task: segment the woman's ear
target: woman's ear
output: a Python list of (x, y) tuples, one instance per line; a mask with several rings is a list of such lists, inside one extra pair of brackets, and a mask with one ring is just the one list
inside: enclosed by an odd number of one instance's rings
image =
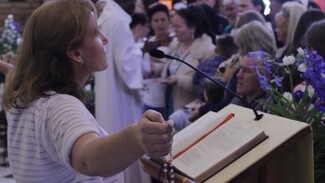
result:
[(68, 48), (66, 52), (67, 55), (71, 60), (76, 62), (80, 64), (83, 64), (83, 60), (81, 56), (81, 51), (79, 49), (73, 48)]

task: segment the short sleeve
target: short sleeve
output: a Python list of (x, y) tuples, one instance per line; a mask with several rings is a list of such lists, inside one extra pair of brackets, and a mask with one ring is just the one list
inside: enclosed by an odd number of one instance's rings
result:
[(46, 100), (41, 104), (43, 112), (41, 113), (39, 127), (42, 142), (46, 151), (52, 159), (61, 163), (71, 168), (70, 160), (70, 156), (73, 145), (78, 138), (83, 135), (87, 133), (96, 133), (101, 136), (105, 134), (89, 111), (86, 108), (81, 101), (74, 97), (68, 95), (58, 94), (53, 96)]

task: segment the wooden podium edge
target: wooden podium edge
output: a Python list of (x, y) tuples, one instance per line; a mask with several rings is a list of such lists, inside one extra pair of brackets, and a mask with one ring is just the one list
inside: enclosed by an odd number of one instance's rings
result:
[(259, 178), (259, 182), (266, 182), (267, 171), (265, 166), (267, 162), (280, 155), (295, 144), (295, 142), (296, 142), (302, 139), (307, 136), (307, 135), (312, 134), (312, 130), (310, 126), (308, 126), (294, 135), (294, 136), (287, 141), (283, 143), (276, 148), (258, 161), (258, 162), (252, 165), (245, 170), (229, 182), (238, 182), (257, 170), (261, 170), (262, 171), (258, 171)]

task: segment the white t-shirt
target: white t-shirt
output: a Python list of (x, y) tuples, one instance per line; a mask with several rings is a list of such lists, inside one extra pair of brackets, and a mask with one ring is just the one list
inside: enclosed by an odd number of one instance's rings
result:
[(91, 177), (83, 175), (75, 171), (71, 166), (69, 157), (73, 144), (78, 138), (84, 134), (91, 132), (97, 133), (98, 135), (103, 136), (107, 134), (97, 123), (93, 116), (88, 111), (81, 101), (72, 96), (63, 94), (55, 94), (49, 97), (36, 100), (26, 109), (13, 109), (7, 114), (8, 122), (8, 153), (10, 166), (13, 172), (14, 179), (18, 182), (93, 182), (95, 183), (104, 181), (101, 177)]

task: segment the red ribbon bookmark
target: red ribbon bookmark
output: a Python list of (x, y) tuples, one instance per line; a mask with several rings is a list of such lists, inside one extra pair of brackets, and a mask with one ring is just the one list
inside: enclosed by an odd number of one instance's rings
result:
[(172, 158), (175, 159), (180, 156), (180, 155), (184, 153), (192, 147), (198, 143), (214, 131), (224, 124), (228, 121), (235, 116), (232, 112), (231, 114), (230, 114), (220, 123), (215, 127), (209, 131), (201, 137), (191, 144), (186, 148), (178, 153)]

